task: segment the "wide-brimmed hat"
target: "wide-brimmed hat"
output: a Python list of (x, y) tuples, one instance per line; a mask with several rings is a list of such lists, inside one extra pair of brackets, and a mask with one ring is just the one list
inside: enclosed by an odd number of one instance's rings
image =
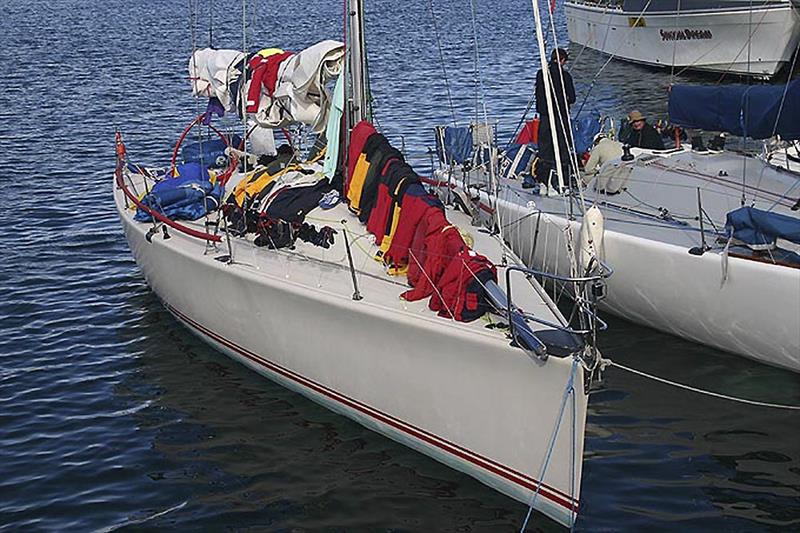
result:
[(645, 120), (645, 117), (640, 111), (636, 110), (632, 110), (628, 116), (629, 121), (631, 122), (635, 122), (641, 120)]

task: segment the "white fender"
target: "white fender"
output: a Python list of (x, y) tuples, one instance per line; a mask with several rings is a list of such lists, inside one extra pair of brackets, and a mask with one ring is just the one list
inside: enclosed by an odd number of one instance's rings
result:
[(585, 274), (585, 270), (594, 256), (600, 260), (604, 259), (603, 239), (604, 233), (604, 219), (601, 211), (595, 204), (585, 212), (580, 231), (577, 253), (578, 265), (580, 269), (580, 275)]

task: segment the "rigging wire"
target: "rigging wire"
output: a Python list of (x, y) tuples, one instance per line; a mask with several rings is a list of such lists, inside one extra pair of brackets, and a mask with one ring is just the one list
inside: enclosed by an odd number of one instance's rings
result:
[[(669, 83), (668, 86), (670, 87), (674, 84), (675, 74), (675, 64), (676, 54), (678, 39), (673, 40), (672, 54)], [(677, 0), (677, 6), (676, 23), (680, 19), (681, 13), (681, 0)]]
[[(572, 127), (572, 122), (569, 116), (569, 105), (567, 101), (567, 97), (564, 90), (564, 73), (562, 68), (557, 68), (562, 89), (561, 94), (561, 103), (556, 97), (556, 105), (559, 122), (568, 142), (568, 153), (570, 165), (568, 172), (574, 171), (575, 184), (580, 200), (580, 206), (583, 207), (585, 203), (582, 181), (580, 178), (580, 168), (575, 147), (574, 137)], [(558, 51), (558, 40), (555, 27), (555, 19), (554, 14), (551, 10), (548, 14), (550, 29), (553, 41), (553, 49)], [(562, 102), (566, 111), (566, 125), (564, 122), (564, 113), (559, 112)], [(554, 141), (558, 143), (558, 135), (555, 131)], [(568, 174), (567, 179), (568, 183), (572, 183)], [(542, 67), (549, 68), (549, 64)], [(571, 199), (569, 199), (570, 204), (571, 206)]]
[(795, 51), (792, 61), (791, 66), (788, 72), (786, 84), (785, 84), (774, 126), (772, 132), (773, 138), (776, 134), (778, 125), (783, 109), (787, 92), (790, 84), (792, 80), (791, 77), (791, 73), (793, 73), (796, 65), (797, 59), (800, 54), (800, 49)]
[[(576, 57), (572, 62), (573, 68), (579, 64), (579, 61), (585, 51), (588, 47), (588, 38), (579, 52)], [(611, 0), (606, 0), (605, 7), (603, 11), (601, 12), (600, 16), (601, 20), (612, 6)], [(601, 49), (604, 49), (610, 32), (611, 25), (609, 23), (606, 27), (606, 31)]]
[[(246, 83), (247, 77), (247, 70), (249, 66), (248, 56), (247, 35), (248, 24), (247, 23), (247, 0), (242, 0), (242, 48), (243, 56), (242, 71), (243, 87)], [(240, 98), (243, 133), (243, 151), (247, 152), (248, 120), (248, 115), (246, 102), (247, 98)], [(242, 162), (243, 164), (243, 173), (247, 173), (248, 158), (244, 157)]]
[(209, 47), (213, 49), (213, 30), (214, 26), (213, 11), (213, 0), (209, 0), (209, 7), (208, 11), (209, 23)]
[(429, 0), (429, 7), (431, 14), (431, 18), (434, 29), (440, 60), (448, 101), (454, 126), (458, 126), (455, 110), (451, 94), (450, 85), (445, 63), (441, 41), (440, 34), (437, 23), (434, 8), (433, 0)]
[[(479, 101), (482, 108), (483, 114), (484, 134), (492, 137), (486, 140), (489, 142), (488, 151), (489, 162), (488, 160), (490, 185), (493, 189), (495, 203), (493, 216), (495, 225), (500, 234), (501, 240), (504, 240), (498, 211), (496, 203), (499, 197), (499, 182), (496, 171), (496, 133), (494, 128), (489, 123), (485, 92), (482, 78), (480, 70), (480, 60), (478, 38), (477, 15), (477, 9), (475, 0), (470, 0), (471, 18), (473, 34), (474, 54), (474, 67), (476, 98), (475, 119), (476, 125), (480, 123), (479, 116)], [(505, 248), (503, 254), (503, 260), (505, 260)], [(479, 144), (474, 142), (475, 138), (473, 136), (473, 144)]]
[[(197, 50), (198, 24), (198, 14), (200, 9), (199, 4), (199, 0), (189, 0), (189, 9), (191, 44), (191, 52), (192, 64), (195, 70), (192, 77), (196, 79), (198, 77), (197, 66), (195, 60), (195, 54)], [(200, 146), (199, 156), (201, 166), (205, 166), (203, 144), (202, 128), (199, 124), (196, 130), (197, 139)], [(195, 116), (199, 116), (201, 112), (200, 107), (199, 97), (194, 97), (195, 111)]]
[[(744, 51), (747, 44), (744, 44), (729, 63), (715, 83), (718, 84), (722, 83), (729, 74), (729, 70)], [(720, 41), (701, 55), (694, 61), (679, 71), (677, 75), (679, 76), (696, 65), (699, 61), (722, 45), (724, 41)], [(762, 24), (767, 13), (765, 10), (756, 24), (754, 29), (750, 30), (748, 40), (752, 38), (753, 34), (759, 29)]]
[[(535, 102), (535, 79), (534, 82), (534, 90), (532, 91), (527, 103), (516, 125), (512, 131), (512, 133), (503, 150), (506, 151), (511, 146), (522, 126), (527, 118), (529, 112)], [(588, 43), (584, 44), (575, 61), (572, 62), (574, 66), (587, 47)], [(555, 7), (555, 0), (553, 0), (550, 5), (551, 14)], [(545, 45), (549, 44), (549, 34), (545, 40)], [(542, 58), (539, 58), (541, 63)]]
[(476, 10), (475, 0), (470, 0), (471, 16), (473, 35), (474, 59), (474, 79), (476, 96), (475, 97), (475, 121), (479, 122), (479, 104), (482, 104), (483, 110), (484, 120), (488, 127), (488, 117), (485, 99), (485, 93), (480, 68), (480, 62), (478, 38), (478, 32)]
[[(615, 50), (610, 54), (608, 59), (598, 70), (593, 78), (580, 106), (575, 118), (578, 118), (586, 103), (596, 82), (599, 78), (600, 75), (616, 56), (624, 43), (620, 41)], [(649, 7), (653, 0), (648, 0), (641, 12), (638, 14), (633, 23), (626, 31), (630, 32), (639, 22), (642, 18), (645, 12)], [(608, 35), (608, 30), (611, 26), (610, 22), (607, 27), (606, 38), (604, 41), (604, 45)]]
[[(749, 33), (746, 45), (747, 47), (747, 66), (748, 74), (751, 70), (751, 43), (755, 30), (752, 30), (752, 18), (753, 0), (749, 0), (748, 23), (748, 31)], [(740, 201), (742, 207), (746, 204), (746, 179), (747, 157), (742, 157), (742, 164), (741, 197)], [(744, 153), (746, 146), (746, 138), (748, 134), (747, 129), (747, 120), (743, 120), (743, 134), (741, 140), (741, 149)], [(749, 98), (745, 98), (744, 106), (744, 116), (748, 118), (750, 106)], [(751, 85), (751, 77), (748, 75), (747, 80), (748, 89), (746, 94), (748, 93)]]
[[(537, 484), (528, 506), (528, 511), (519, 532), (522, 533), (526, 530), (543, 483), (544, 477), (550, 464), (556, 441), (563, 418), (566, 405), (569, 397), (575, 395), (574, 381), (578, 366), (578, 358), (573, 358), (571, 371), (568, 378), (562, 398), (557, 418), (543, 463), (539, 473)], [(571, 526), (574, 519), (572, 511), (570, 514), (570, 524)]]
[(252, 0), (251, 11), (251, 33), (252, 41), (255, 42), (256, 40), (256, 33), (258, 26), (258, 0)]

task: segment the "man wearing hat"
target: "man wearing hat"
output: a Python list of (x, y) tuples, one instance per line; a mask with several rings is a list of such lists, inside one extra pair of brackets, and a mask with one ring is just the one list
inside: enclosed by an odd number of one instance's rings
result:
[(633, 147), (636, 147), (655, 150), (665, 150), (662, 138), (656, 129), (651, 125), (647, 123), (643, 114), (637, 110), (632, 110), (628, 116), (628, 120), (631, 127), (625, 134), (621, 135), (620, 141)]

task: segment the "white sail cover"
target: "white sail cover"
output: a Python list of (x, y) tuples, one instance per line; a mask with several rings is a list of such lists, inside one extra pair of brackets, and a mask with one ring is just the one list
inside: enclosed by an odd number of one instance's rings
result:
[[(327, 81), (341, 73), (344, 61), (344, 45), (339, 41), (325, 40), (289, 57), (280, 64), (273, 96), (262, 88), (257, 112), (252, 116), (259, 125), (266, 128), (280, 128), (295, 122), (307, 124), (318, 134), (324, 131), (329, 113), (331, 96), (325, 86)], [(246, 98), (250, 83), (237, 83), (241, 77), (244, 54), (240, 51), (203, 49), (195, 52), (189, 62), (189, 69), (194, 96), (217, 97), (228, 112), (236, 111), (236, 102)], [(239, 91), (239, 99), (231, 92)]]
[(235, 102), (229, 90), (230, 86), (238, 80), (242, 74), (241, 61), (245, 56), (244, 52), (233, 50), (218, 50), (210, 48), (206, 48), (195, 51), (189, 62), (189, 74), (192, 85), (193, 95), (199, 97), (217, 97), (226, 110), (232, 112), (234, 111)]

